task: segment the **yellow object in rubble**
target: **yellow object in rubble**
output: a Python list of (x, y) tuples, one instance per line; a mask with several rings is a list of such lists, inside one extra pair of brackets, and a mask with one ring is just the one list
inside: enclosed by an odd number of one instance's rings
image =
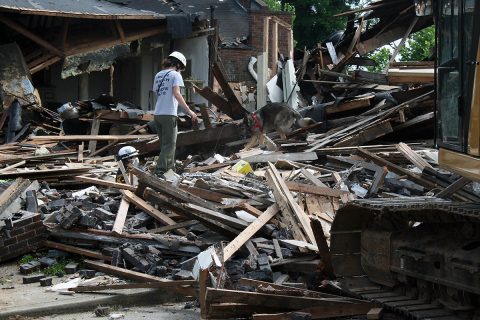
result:
[(241, 160), (235, 164), (232, 168), (235, 171), (239, 173), (246, 174), (253, 172), (252, 168), (249, 163), (243, 160)]

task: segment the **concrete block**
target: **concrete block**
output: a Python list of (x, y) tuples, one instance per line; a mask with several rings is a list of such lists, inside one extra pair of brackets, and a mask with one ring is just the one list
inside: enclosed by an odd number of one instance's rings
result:
[(43, 274), (35, 274), (37, 275), (24, 276), (23, 279), (23, 284), (27, 284), (39, 282), (41, 280), (39, 279), (45, 278), (45, 275)]
[(51, 286), (52, 284), (52, 277), (44, 277), (46, 278), (42, 278), (38, 281), (40, 281), (40, 285), (43, 287), (47, 286)]
[(25, 274), (30, 274), (40, 269), (41, 263), (38, 261), (34, 260), (27, 263), (20, 265), (20, 273)]
[(144, 272), (148, 271), (150, 267), (150, 263), (140, 255), (136, 254), (134, 250), (130, 248), (126, 248), (122, 250), (122, 252), (123, 258), (133, 265), (135, 267), (143, 272)]
[(84, 269), (79, 271), (79, 275), (82, 277), (90, 279), (91, 278), (95, 277), (95, 274), (96, 272), (97, 271), (88, 269)]
[(68, 263), (65, 267), (65, 270), (66, 274), (73, 274), (77, 272), (78, 268), (78, 263), (70, 262), (72, 263)]
[(97, 217), (99, 219), (103, 221), (111, 221), (115, 220), (116, 215), (109, 211), (103, 208), (99, 207), (98, 207), (93, 210), (93, 215)]

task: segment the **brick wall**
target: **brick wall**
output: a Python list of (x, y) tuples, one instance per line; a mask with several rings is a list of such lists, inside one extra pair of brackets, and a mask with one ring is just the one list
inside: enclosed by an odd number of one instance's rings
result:
[(42, 246), (42, 242), (46, 239), (47, 234), (46, 229), (41, 220), (41, 215), (37, 213), (25, 213), (20, 217), (11, 219), (11, 223), (7, 223), (0, 230), (0, 262), (18, 257)]
[[(263, 21), (265, 16), (275, 16), (291, 25), (292, 15), (288, 13), (265, 11), (249, 11), (249, 21), (250, 25), (249, 36), (248, 49), (242, 48), (220, 48), (219, 53), (228, 82), (238, 82), (243, 81), (253, 85), (254, 81), (247, 69), (249, 60), (252, 56), (257, 57), (263, 50)], [(287, 57), (289, 56), (288, 47), (288, 40), (289, 32), (283, 27), (279, 25), (278, 30), (278, 51)], [(272, 46), (269, 42), (269, 49), (268, 58), (269, 68), (273, 69), (276, 68), (271, 58), (272, 50)], [(272, 39), (273, 29), (273, 22), (270, 20), (269, 35), (269, 39)]]

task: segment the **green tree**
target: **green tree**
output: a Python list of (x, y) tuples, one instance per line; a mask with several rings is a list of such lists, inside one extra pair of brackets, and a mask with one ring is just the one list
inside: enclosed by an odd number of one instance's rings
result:
[(383, 72), (389, 60), (391, 55), (391, 51), (388, 47), (384, 46), (376, 50), (369, 54), (368, 53), (368, 57), (376, 62), (376, 66), (374, 67), (367, 67), (367, 70), (371, 72)]
[(429, 58), (432, 54), (434, 49), (435, 43), (435, 28), (432, 24), (432, 26), (428, 27), (410, 35), (406, 42), (406, 45), (400, 49), (399, 53), (400, 55), (400, 61), (421, 61)]
[(324, 41), (333, 31), (345, 29), (346, 23), (346, 18), (332, 17), (336, 14), (348, 10), (350, 5), (354, 6), (358, 4), (360, 0), (351, 0), (346, 2), (345, 0), (267, 0), (265, 1), (271, 10), (278, 10), (291, 12), (295, 14), (293, 24), (294, 38), (299, 47), (315, 48), (316, 44)]

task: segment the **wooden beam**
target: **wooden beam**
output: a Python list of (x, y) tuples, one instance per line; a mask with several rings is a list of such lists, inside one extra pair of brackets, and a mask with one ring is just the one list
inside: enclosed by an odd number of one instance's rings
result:
[(115, 20), (114, 23), (115, 23), (115, 27), (117, 31), (119, 37), (122, 42), (125, 43), (126, 41), (126, 39), (124, 31), (122, 26), (119, 20)]
[(0, 213), (2, 213), (31, 185), (31, 183), (28, 179), (18, 178), (10, 184), (7, 189), (4, 190), (0, 195)]
[(228, 101), (216, 93), (210, 88), (209, 87), (205, 87), (201, 88), (193, 84), (194, 91), (214, 105), (222, 112), (224, 113), (233, 119), (234, 115), (232, 108)]
[(296, 182), (290, 181), (285, 181), (286, 184), (290, 191), (312, 194), (331, 197), (335, 197), (339, 198), (343, 195), (348, 195), (349, 192), (341, 190), (331, 188), (327, 187), (322, 187), (311, 185)]
[[(278, 25), (279, 25), (278, 21), (273, 21), (272, 35), (271, 44), (272, 42), (271, 59), (272, 71), (273, 75), (275, 75), (277, 71), (275, 67), (277, 63), (278, 56)], [(271, 73), (270, 78), (272, 75)]]
[(325, 111), (327, 115), (332, 114), (353, 110), (370, 106), (371, 102), (370, 103), (371, 98), (359, 98), (361, 99), (356, 99), (344, 102), (337, 105), (330, 105), (325, 107)]
[(207, 284), (209, 276), (209, 270), (207, 269), (202, 269), (201, 271), (200, 269), (199, 280), (199, 293), (198, 295), (201, 313), (201, 319), (206, 319), (207, 317), (208, 310), (207, 309), (206, 300), (206, 296)]
[[(176, 225), (176, 222), (171, 219), (171, 218), (148, 203), (144, 200), (137, 196), (131, 191), (125, 190), (123, 194), (126, 200), (133, 204), (163, 224), (168, 225)], [(186, 236), (188, 232), (185, 228), (180, 228), (173, 230), (180, 235)]]
[(112, 260), (111, 256), (107, 256), (95, 251), (90, 250), (77, 247), (47, 240), (43, 242), (45, 246), (66, 252), (72, 253), (84, 256), (101, 260), (110, 261)]
[(262, 45), (263, 50), (262, 51), (266, 53), (268, 56), (269, 44), (269, 25), (270, 17), (263, 17), (263, 47)]
[(466, 185), (472, 182), (471, 180), (465, 177), (461, 177), (454, 182), (436, 195), (436, 197), (441, 198), (445, 198), (450, 196), (462, 188)]
[(0, 169), (0, 173), (5, 172), (7, 172), (11, 170), (12, 169), (16, 168), (25, 164), (27, 162), (24, 160), (19, 162), (18, 162), (12, 165), (11, 165), (4, 167), (6, 168)]
[(226, 246), (223, 250), (223, 262), (227, 261), (257, 232), (271, 219), (279, 212), (279, 208), (276, 204), (272, 204), (261, 216), (257, 218), (246, 228)]
[(85, 176), (75, 176), (74, 179), (78, 181), (81, 181), (90, 183), (95, 185), (99, 185), (107, 187), (120, 189), (132, 191), (136, 191), (136, 187), (128, 184), (120, 183), (93, 178)]
[(174, 230), (181, 228), (189, 227), (194, 225), (199, 224), (199, 222), (194, 220), (188, 220), (186, 221), (185, 221), (173, 224), (174, 225), (169, 225), (153, 229), (149, 229), (148, 232), (151, 233), (162, 233)]
[[(98, 118), (94, 118), (91, 124), (90, 135), (94, 136), (98, 136), (99, 131), (100, 127), (100, 121)], [(89, 154), (90, 156), (94, 153), (96, 149), (97, 141), (95, 140), (90, 140), (88, 146)]]
[(404, 143), (400, 143), (395, 145), (398, 151), (399, 151), (413, 164), (422, 171), (423, 171), (425, 167), (433, 168), (428, 162), (419, 155), (406, 144)]
[(323, 267), (323, 273), (331, 279), (335, 279), (336, 278), (333, 267), (330, 253), (329, 248), (321, 222), (317, 217), (311, 217), (310, 220), (311, 226), (315, 237), (321, 260), (321, 263)]
[(109, 290), (121, 290), (136, 289), (145, 288), (162, 289), (166, 289), (185, 296), (196, 296), (195, 281), (193, 280), (177, 280), (173, 281), (134, 283), (119, 284), (101, 285), (83, 285), (73, 288), (69, 288), (69, 291), (78, 292), (95, 292)]
[[(92, 153), (91, 154), (90, 156), (92, 157), (106, 150), (107, 150), (115, 145), (120, 141), (116, 140), (99, 149)], [(143, 125), (142, 125), (127, 133), (127, 135), (131, 135), (140, 131), (143, 129), (148, 127), (148, 123)]]
[(122, 234), (127, 214), (129, 207), (129, 203), (124, 196), (122, 198), (116, 217), (112, 230), (113, 233), (120, 235)]
[(0, 22), (2, 22), (12, 29), (23, 35), (28, 38), (32, 41), (43, 47), (53, 53), (59, 57), (64, 57), (65, 53), (60, 50), (56, 47), (40, 37), (36, 35), (15, 21), (10, 19), (5, 14), (0, 14)]
[(285, 195), (289, 205), (293, 213), (300, 223), (307, 237), (307, 241), (315, 245), (315, 239), (307, 216), (294, 199), (291, 193), (280, 174), (272, 163), (268, 163), (271, 172), (273, 177), (277, 180), (278, 185), (281, 189), (281, 190)]
[(242, 119), (248, 112), (244, 109), (234, 93), (232, 89), (228, 83), (219, 65), (215, 61), (212, 69), (213, 73), (219, 84), (224, 94), (227, 99), (232, 111), (232, 118), (235, 120)]
[(35, 141), (47, 142), (66, 141), (92, 141), (90, 140), (105, 141), (112, 140), (125, 141), (141, 139), (152, 139), (156, 137), (156, 135), (148, 134), (150, 135), (77, 135), (55, 136), (32, 136), (28, 139)]
[(171, 282), (168, 280), (146, 274), (134, 271), (129, 270), (122, 268), (109, 265), (95, 261), (91, 260), (85, 260), (84, 263), (86, 266), (99, 271), (118, 276), (131, 280), (142, 282)]

